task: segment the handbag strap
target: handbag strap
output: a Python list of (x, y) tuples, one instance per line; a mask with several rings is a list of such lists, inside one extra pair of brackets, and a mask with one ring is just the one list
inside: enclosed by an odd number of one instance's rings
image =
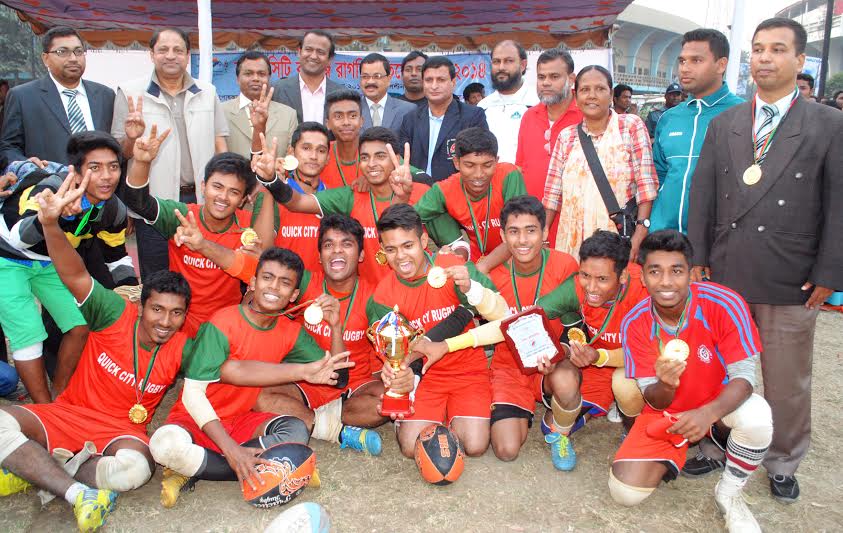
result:
[(592, 175), (610, 216), (612, 216), (622, 211), (619, 205), (599, 159), (591, 138), (585, 133), (581, 122), (577, 127), (578, 136), (585, 156)]

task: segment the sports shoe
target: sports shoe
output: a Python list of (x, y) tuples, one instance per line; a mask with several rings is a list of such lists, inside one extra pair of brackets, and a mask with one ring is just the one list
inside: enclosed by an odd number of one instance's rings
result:
[(160, 500), (162, 505), (166, 508), (172, 508), (176, 503), (182, 490), (184, 490), (190, 479), (190, 478), (168, 468), (164, 468), (163, 478), (161, 484), (161, 489)]
[(800, 493), (799, 485), (795, 476), (789, 476), (778, 474), (777, 475), (769, 476), (771, 493), (776, 500), (784, 504), (791, 504), (798, 500)]
[(572, 471), (576, 465), (576, 455), (571, 442), (568, 437), (559, 433), (552, 433), (545, 436), (545, 441), (551, 446), (551, 457), (553, 465), (557, 470), (566, 471)]
[(742, 490), (732, 494), (721, 491), (721, 482), (718, 482), (715, 488), (715, 500), (718, 508), (724, 516), (727, 529), (730, 533), (761, 533), (761, 529), (755, 518), (747, 506)]
[(683, 477), (694, 478), (701, 477), (721, 469), (725, 468), (725, 461), (718, 460), (709, 458), (699, 450), (695, 457), (686, 461), (686, 463), (680, 473)]
[(117, 498), (117, 493), (112, 490), (88, 488), (78, 494), (73, 509), (79, 530), (83, 533), (94, 532), (104, 525), (109, 514), (114, 510)]
[(382, 450), (382, 443), (380, 435), (375, 431), (354, 426), (344, 425), (340, 435), (341, 449), (350, 448), (355, 450), (362, 451), (373, 456), (379, 456)]
[(25, 491), (33, 486), (29, 482), (13, 473), (5, 468), (0, 468), (0, 496), (7, 496)]
[(612, 402), (609, 410), (606, 416), (607, 420), (612, 423), (622, 423), (622, 418), (616, 402)]

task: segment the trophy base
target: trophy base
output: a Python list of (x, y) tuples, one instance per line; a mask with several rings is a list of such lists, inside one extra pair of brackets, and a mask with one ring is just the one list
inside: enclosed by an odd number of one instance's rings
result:
[(410, 408), (411, 404), (409, 396), (394, 397), (384, 393), (381, 412), (384, 416), (394, 415), (407, 415), (411, 412)]

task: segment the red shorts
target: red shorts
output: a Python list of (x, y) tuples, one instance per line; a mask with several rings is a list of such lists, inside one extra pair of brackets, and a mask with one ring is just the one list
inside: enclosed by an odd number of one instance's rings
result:
[(580, 390), (584, 405), (590, 408), (589, 412), (593, 417), (605, 415), (614, 399), (612, 388), (612, 379), (615, 367), (598, 367), (591, 365), (582, 369), (582, 382)]
[(492, 394), (488, 369), (481, 372), (458, 375), (432, 375), (428, 374), (423, 377), (416, 391), (413, 405), (416, 412), (405, 420), (414, 421), (427, 421), (433, 423), (444, 423), (448, 424), (456, 417), (480, 418), (489, 419), (491, 414), (491, 404)]
[(349, 382), (347, 388), (341, 389), (328, 385), (316, 385), (305, 382), (299, 382), (295, 383), (304, 397), (305, 403), (310, 409), (314, 410), (339, 398), (346, 393), (350, 396), (361, 387), (367, 384), (378, 380), (373, 379), (370, 374)]
[(541, 403), (550, 408), (549, 402), (545, 402), (543, 387), (543, 375), (539, 373), (526, 375), (518, 369), (503, 367), (491, 368), (492, 404), (505, 404), (514, 406), (533, 414), (536, 403)]
[[(261, 412), (248, 411), (239, 415), (220, 421), (228, 434), (236, 443), (241, 444), (253, 438), (258, 428), (266, 422), (284, 415)], [(178, 425), (188, 431), (191, 435), (195, 444), (218, 453), (222, 452), (216, 445), (198, 426), (190, 415), (186, 413), (183, 415), (169, 416), (165, 423)]]
[(47, 404), (33, 404), (20, 406), (37, 417), (43, 428), (47, 437), (47, 448), (50, 453), (57, 448), (63, 448), (75, 453), (82, 449), (86, 441), (92, 441), (101, 454), (112, 442), (125, 438), (136, 439), (148, 445), (149, 439), (146, 432), (146, 424), (134, 424), (128, 420), (128, 409), (123, 419), (118, 419), (99, 411), (62, 402), (56, 402)]
[(633, 426), (624, 440), (616, 454), (614, 461), (652, 461), (665, 463), (674, 475), (678, 474), (685, 464), (688, 446), (687, 442), (679, 447), (674, 446), (670, 441), (653, 438), (646, 434), (646, 428), (649, 423), (661, 420), (664, 415), (660, 412), (644, 412), (636, 418)]

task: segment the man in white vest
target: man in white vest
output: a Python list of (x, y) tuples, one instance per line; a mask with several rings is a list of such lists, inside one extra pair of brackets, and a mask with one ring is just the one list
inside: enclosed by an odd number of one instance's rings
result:
[[(171, 133), (162, 145), (149, 173), (151, 194), (157, 197), (189, 203), (203, 203), (203, 198), (197, 196), (204, 167), (213, 155), (227, 150), (228, 125), (214, 86), (192, 78), (186, 70), (189, 59), (190, 43), (187, 33), (177, 28), (166, 28), (155, 31), (150, 41), (150, 52), (154, 67), (152, 74), (120, 84), (116, 94), (111, 132), (121, 143), (124, 155), (131, 166), (135, 141), (144, 134), (148, 135), (148, 128), (156, 124), (160, 133), (171, 128)], [(146, 224), (136, 224), (141, 278), (156, 271), (168, 269), (167, 241)]]

